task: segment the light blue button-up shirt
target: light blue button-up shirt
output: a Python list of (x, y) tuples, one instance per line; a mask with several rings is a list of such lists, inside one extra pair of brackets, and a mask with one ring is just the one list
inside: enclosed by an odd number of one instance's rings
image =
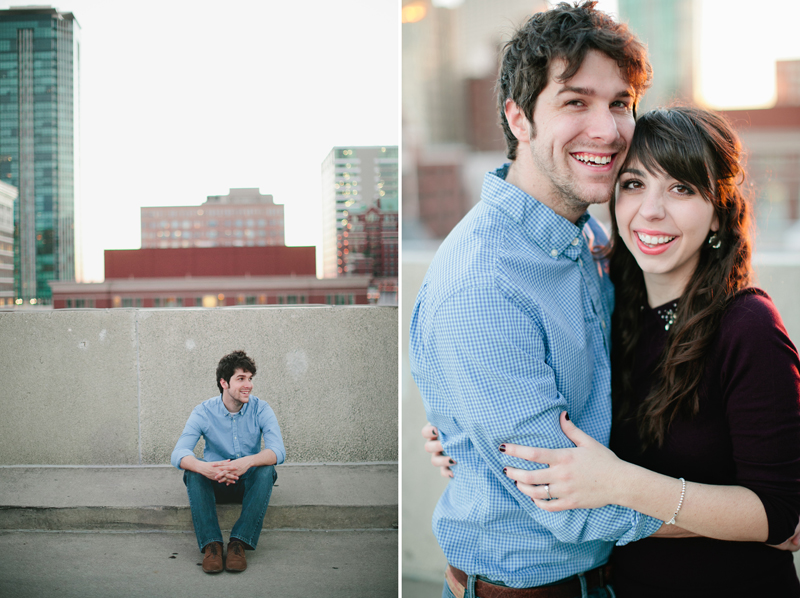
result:
[(239, 458), (256, 454), (261, 451), (262, 435), (265, 449), (270, 449), (277, 455), (277, 465), (285, 461), (285, 450), (279, 426), (274, 412), (267, 402), (252, 396), (238, 413), (230, 413), (224, 405), (221, 394), (205, 401), (194, 408), (171, 455), (171, 464), (180, 470), (180, 462), (186, 456), (194, 454), (194, 449), (201, 435), (205, 438), (204, 460), (210, 462)]
[(651, 535), (663, 522), (619, 506), (550, 513), (541, 510), (502, 473), (504, 465), (532, 469), (540, 466), (502, 454), (497, 448), (504, 442), (557, 449), (573, 445), (560, 430), (559, 415), (565, 409), (577, 426), (607, 446), (611, 422), (610, 381), (610, 323), (614, 291), (602, 262), (591, 251), (607, 239), (599, 224), (586, 214), (573, 224), (505, 180), (508, 166), (486, 175), (480, 203), (453, 230), (437, 252), (421, 288), (412, 316), (409, 347), (412, 374), (421, 392), (429, 420), (439, 429), (444, 449), (456, 462), (453, 477), (435, 509), (432, 528), (450, 564), (470, 574), (482, 575), (514, 587), (531, 587), (551, 583), (605, 563), (615, 542), (623, 544)]

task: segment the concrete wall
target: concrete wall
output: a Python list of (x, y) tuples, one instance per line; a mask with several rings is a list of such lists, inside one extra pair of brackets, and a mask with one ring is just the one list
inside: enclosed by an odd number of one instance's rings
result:
[(199, 403), (219, 393), (215, 383), (215, 368), (221, 356), (241, 348), (254, 358), (259, 371), (254, 379), (254, 395), (269, 402), (279, 420), (287, 451), (287, 463), (397, 461), (397, 447), (397, 308), (325, 307), (256, 307), (213, 309), (140, 309), (17, 311), (0, 312), (0, 407), (0, 465), (30, 464), (81, 465), (166, 464), (191, 410)]
[(763, 254), (755, 256), (754, 261), (756, 276), (755, 284), (769, 293), (781, 315), (789, 335), (796, 346), (800, 346), (800, 254)]
[[(408, 340), (409, 319), (417, 293), (434, 253), (430, 250), (421, 252), (403, 251), (403, 266), (401, 342), (402, 370), (402, 481), (402, 570), (405, 577), (441, 583), (446, 561), (431, 531), (431, 517), (436, 504), (447, 483), (429, 463), (429, 455), (423, 451), (420, 429), (427, 422), (419, 392), (410, 374), (408, 356)], [(758, 285), (769, 293), (781, 314), (790, 336), (796, 345), (800, 344), (800, 255), (757, 255), (754, 261)], [(800, 557), (796, 561), (800, 571)]]

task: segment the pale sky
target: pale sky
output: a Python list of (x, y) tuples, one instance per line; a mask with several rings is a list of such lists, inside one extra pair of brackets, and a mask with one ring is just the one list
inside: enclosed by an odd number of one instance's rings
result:
[[(775, 103), (775, 60), (800, 59), (800, 37), (797, 33), (797, 24), (800, 20), (800, 3), (796, 0), (762, 0), (758, 3), (751, 0), (695, 0), (695, 15), (699, 22), (699, 61), (696, 79), (700, 99), (712, 108), (765, 108)], [(617, 16), (617, 0), (599, 0), (598, 8)]]
[(701, 58), (700, 69), (697, 74), (702, 96), (712, 107), (721, 108), (744, 107), (767, 107), (775, 103), (775, 72), (774, 61), (778, 59), (800, 59), (800, 37), (797, 32), (797, 25), (800, 21), (800, 3), (795, 0), (763, 0), (757, 3), (750, 0), (702, 0), (700, 4), (702, 33), (700, 46)]
[[(62, 12), (73, 12), (81, 27), (81, 151), (84, 281), (103, 280), (103, 250), (140, 248), (140, 206), (199, 205), (210, 195), (222, 195), (236, 187), (257, 187), (285, 207), (286, 245), (321, 245), (321, 163), (334, 145), (398, 145), (400, 140), (399, 99), (399, 0), (299, 0), (292, 2), (272, 0), (136, 0), (63, 0), (52, 5)], [(34, 2), (0, 0), (0, 9)]]

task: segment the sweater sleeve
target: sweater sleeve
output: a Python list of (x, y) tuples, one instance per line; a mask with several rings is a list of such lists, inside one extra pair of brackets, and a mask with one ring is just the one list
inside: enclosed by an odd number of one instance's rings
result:
[(723, 319), (720, 334), (721, 368), (720, 385), (725, 401), (736, 471), (737, 483), (752, 490), (763, 503), (769, 526), (768, 544), (780, 544), (792, 535), (800, 517), (800, 364), (797, 351), (787, 334), (780, 316), (770, 298), (759, 289), (736, 296)]

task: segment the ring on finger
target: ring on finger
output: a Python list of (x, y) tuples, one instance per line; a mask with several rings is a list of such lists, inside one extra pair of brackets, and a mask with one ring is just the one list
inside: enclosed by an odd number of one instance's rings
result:
[(550, 493), (550, 488), (549, 484), (545, 484), (545, 489), (547, 493), (547, 500), (552, 500), (552, 497)]

